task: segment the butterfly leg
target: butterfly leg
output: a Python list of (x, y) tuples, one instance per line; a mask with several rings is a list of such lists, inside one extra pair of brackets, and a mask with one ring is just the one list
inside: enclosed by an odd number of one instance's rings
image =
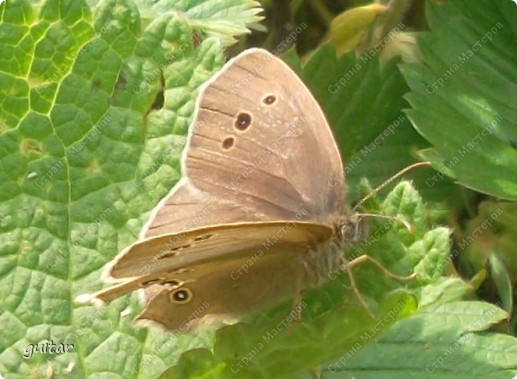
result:
[(415, 278), (417, 275), (416, 273), (406, 276), (401, 276), (393, 273), (388, 270), (378, 261), (371, 257), (367, 255), (362, 255), (347, 263), (349, 268), (358, 265), (364, 262), (368, 262), (373, 264), (383, 272), (387, 276), (393, 279), (400, 281), (409, 281)]
[(393, 273), (388, 270), (379, 262), (373, 258), (367, 255), (363, 255), (356, 258), (351, 261), (345, 261), (343, 265), (345, 266), (350, 282), (352, 289), (361, 304), (372, 319), (375, 319), (375, 317), (364, 298), (361, 294), (359, 290), (352, 272), (351, 268), (365, 262), (369, 262), (373, 264), (383, 272), (387, 276), (393, 279), (400, 281), (408, 281), (413, 279), (418, 275), (415, 273), (407, 276), (403, 276), (397, 275)]
[(302, 275), (298, 274), (297, 276), (296, 285), (296, 289), (293, 302), (292, 309), (292, 313), (294, 317), (294, 321), (299, 322), (301, 321), (302, 317), (301, 313), (302, 305), (302, 296), (303, 290), (302, 283), (303, 279)]
[(362, 306), (368, 314), (370, 318), (375, 319), (375, 316), (368, 305), (366, 301), (360, 292), (357, 286), (355, 279), (351, 270), (351, 266), (352, 264), (356, 259), (352, 260), (354, 261), (346, 261), (342, 264), (345, 266), (348, 276), (349, 276), (350, 284), (354, 293)]

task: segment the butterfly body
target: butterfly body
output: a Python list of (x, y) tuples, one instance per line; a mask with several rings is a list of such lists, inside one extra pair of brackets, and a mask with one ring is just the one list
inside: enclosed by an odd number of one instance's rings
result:
[(103, 278), (116, 284), (93, 295), (102, 301), (110, 301), (137, 288), (145, 288), (147, 306), (139, 318), (157, 322), (169, 329), (181, 332), (212, 320), (231, 319), (269, 306), (299, 294), (302, 290), (320, 285), (341, 264), (345, 232), (351, 220), (344, 215), (345, 186), (341, 158), (330, 129), (319, 106), (303, 83), (284, 62), (264, 50), (250, 49), (231, 60), (202, 88), (182, 159), (183, 177), (153, 211), (143, 231), (142, 240), (123, 250), (107, 267)]

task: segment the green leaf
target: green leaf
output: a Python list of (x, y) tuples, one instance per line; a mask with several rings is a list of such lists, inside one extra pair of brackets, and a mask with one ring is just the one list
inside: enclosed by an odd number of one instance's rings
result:
[(217, 378), (221, 376), (225, 365), (223, 363), (219, 364), (216, 363), (211, 351), (204, 349), (193, 349), (185, 353), (182, 357), (180, 364), (167, 370), (161, 375), (160, 379), (200, 378)]
[[(12, 0), (0, 6), (0, 260), (0, 373), (7, 378), (45, 377), (50, 369), (55, 377), (89, 377), (156, 378), (177, 359), (182, 350), (208, 345), (212, 336), (209, 331), (194, 338), (164, 334), (161, 330), (136, 330), (130, 323), (140, 309), (135, 295), (118, 300), (106, 307), (78, 306), (72, 302), (77, 295), (101, 288), (100, 269), (123, 248), (135, 240), (149, 212), (179, 178), (179, 161), (199, 88), (223, 62), (222, 50), (238, 35), (246, 32), (245, 25), (260, 20), (256, 15), (259, 10), (253, 1), (242, 0), (181, 2), (181, 8), (173, 7), (178, 2), (147, 2), (147, 8), (129, 0), (105, 0), (90, 6), (83, 0), (50, 0), (39, 2)], [(38, 344), (50, 339), (57, 343), (70, 343), (75, 347), (66, 354), (36, 353), (30, 360), (22, 357), (28, 344)], [(167, 9), (141, 21), (140, 10), (147, 15), (152, 7)]]
[(144, 14), (144, 18), (151, 20), (157, 17), (163, 16), (168, 18), (173, 13), (182, 13), (185, 17), (185, 22), (189, 25), (193, 32), (201, 33), (206, 37), (215, 37), (223, 42), (224, 46), (236, 42), (235, 37), (249, 32), (248, 25), (263, 19), (258, 15), (262, 10), (257, 5), (257, 3), (251, 0), (209, 0), (203, 1), (195, 0), (191, 0), (179, 2), (175, 0), (163, 0), (159, 1), (147, 0), (143, 0), (141, 6)]
[[(406, 113), (414, 126), (433, 146), (433, 150), (424, 152), (424, 158), (432, 160), (436, 168), (465, 186), (494, 196), (517, 200), (517, 152), (514, 146), (517, 139), (517, 112), (513, 101), (517, 88), (517, 74), (515, 70), (515, 61), (512, 53), (517, 35), (517, 29), (513, 20), (517, 14), (517, 9), (512, 2), (505, 0), (482, 0), (474, 3), (466, 0), (452, 1), (428, 0), (427, 11), (430, 32), (421, 33), (417, 39), (422, 59), (420, 63), (402, 65), (403, 73), (411, 88), (411, 92), (407, 97), (413, 108)], [(428, 184), (432, 187), (441, 182), (443, 177), (434, 176)]]
[(444, 263), (448, 257), (450, 251), (449, 230), (445, 228), (437, 228), (425, 234), (422, 240), (415, 242), (409, 249), (410, 258), (417, 257), (420, 259), (414, 270), (421, 275), (421, 279), (431, 280), (440, 278), (444, 273)]
[(459, 278), (443, 277), (435, 281), (432, 284), (426, 285), (418, 289), (419, 307), (424, 308), (433, 305), (444, 304), (463, 299), (472, 294), (473, 290), (469, 285)]
[(393, 274), (404, 277), (413, 274), (417, 274), (413, 280), (404, 280), (400, 283), (394, 282), (392, 278), (384, 274), (374, 265), (365, 264), (357, 268), (357, 277), (362, 281), (369, 284), (364, 288), (360, 288), (363, 295), (372, 299), (381, 299), (386, 290), (399, 288), (404, 282), (406, 287), (411, 287), (413, 293), (420, 297), (420, 292), (427, 284), (431, 285), (441, 279), (447, 266), (450, 249), (449, 233), (448, 229), (442, 227), (430, 228), (424, 216), (424, 207), (422, 199), (411, 185), (407, 182), (401, 182), (389, 193), (378, 212), (379, 216), (389, 219), (379, 218), (370, 221), (370, 232), (365, 241), (351, 254), (354, 258), (365, 253), (372, 257)]
[(371, 378), (398, 378), (410, 376), (421, 378), (434, 378), (438, 375), (442, 378), (512, 378), (517, 372), (515, 365), (517, 358), (517, 341), (514, 337), (487, 332), (489, 327), (505, 319), (508, 315), (499, 308), (489, 304), (480, 302), (453, 302), (420, 312), (398, 322), (385, 332), (376, 342), (365, 347), (357, 352), (350, 353), (328, 366), (321, 378), (348, 378), (352, 377)]
[[(196, 367), (209, 359), (217, 360), (205, 373), (212, 372), (217, 368), (225, 367), (218, 377), (223, 378), (245, 377), (260, 378), (284, 378), (297, 377), (299, 373), (316, 366), (323, 361), (338, 357), (341, 352), (354, 348), (359, 349), (366, 343), (370, 342), (383, 330), (399, 318), (406, 316), (414, 310), (415, 304), (413, 297), (400, 293), (396, 299), (391, 299), (390, 304), (385, 306), (385, 312), (376, 320), (369, 319), (361, 308), (351, 307), (347, 309), (338, 308), (326, 313), (312, 322), (293, 322), (293, 311), (283, 315), (269, 316), (265, 322), (250, 324), (242, 323), (220, 329), (217, 334), (213, 358), (207, 358), (206, 351), (190, 352), (182, 356), (178, 365), (169, 370), (169, 375), (163, 377), (186, 378), (190, 376), (178, 374), (189, 361), (197, 361)], [(308, 303), (302, 302), (300, 307), (304, 311), (312, 306)]]

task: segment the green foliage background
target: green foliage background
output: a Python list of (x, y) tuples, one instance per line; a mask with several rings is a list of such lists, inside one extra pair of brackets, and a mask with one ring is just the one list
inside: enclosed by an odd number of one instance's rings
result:
[[(247, 0), (202, 1), (58, 0), (39, 1), (7, 0), (0, 7), (0, 372), (4, 378), (189, 378), (310, 378), (320, 369), (323, 378), (392, 377), (511, 378), (517, 374), (517, 346), (513, 289), (517, 279), (517, 260), (515, 224), (517, 188), (517, 112), (513, 105), (517, 92), (515, 4), (509, 0), (449, 1), (430, 0), (419, 2), (394, 1), (381, 13), (378, 7), (352, 8), (370, 2), (342, 1), (255, 2)], [(245, 323), (189, 335), (174, 336), (157, 329), (136, 329), (130, 324), (141, 308), (134, 294), (100, 308), (74, 304), (75, 296), (100, 289), (101, 268), (124, 247), (134, 242), (150, 211), (180, 177), (179, 162), (199, 86), (221, 67), (227, 57), (250, 46), (263, 46), (278, 52), (299, 73), (325, 111), (340, 146), (346, 167), (349, 204), (370, 191), (370, 185), (380, 184), (402, 168), (425, 157), (434, 165), (410, 174), (413, 184), (404, 181), (365, 204), (366, 211), (406, 218), (413, 228), (376, 219), (369, 220), (369, 237), (351, 256), (368, 253), (398, 275), (418, 274), (414, 281), (402, 283), (391, 280), (367, 263), (354, 270), (359, 289), (378, 317), (371, 321), (351, 291), (347, 276), (342, 273), (324, 287), (305, 294), (302, 322), (279, 328), (291, 308), (290, 303), (245, 319)], [(26, 346), (50, 339), (75, 345), (67, 354), (35, 353), (30, 360), (23, 357)]]

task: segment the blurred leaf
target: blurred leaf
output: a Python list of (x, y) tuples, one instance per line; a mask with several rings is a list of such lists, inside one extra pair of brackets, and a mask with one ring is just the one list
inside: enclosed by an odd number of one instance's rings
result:
[(336, 16), (331, 22), (327, 37), (328, 41), (335, 45), (336, 50), (339, 56), (354, 49), (364, 35), (375, 20), (377, 16), (386, 10), (386, 6), (376, 3), (350, 9)]
[[(511, 202), (496, 201), (489, 199), (480, 203), (476, 216), (468, 219), (463, 229), (455, 231), (456, 237), (458, 269), (462, 276), (467, 277), (475, 276), (470, 281), (488, 298), (494, 299), (499, 298), (505, 310), (511, 311), (513, 304), (513, 292), (512, 288), (516, 282), (517, 264), (516, 248), (515, 217), (517, 213), (516, 204)], [(485, 273), (489, 269), (489, 274)]]
[(505, 267), (503, 262), (496, 253), (492, 253), (489, 258), (489, 264), (490, 268), (491, 276), (497, 288), (498, 294), (501, 300), (503, 309), (504, 309), (508, 312), (511, 312), (513, 307), (513, 290), (511, 281), (508, 273)]

